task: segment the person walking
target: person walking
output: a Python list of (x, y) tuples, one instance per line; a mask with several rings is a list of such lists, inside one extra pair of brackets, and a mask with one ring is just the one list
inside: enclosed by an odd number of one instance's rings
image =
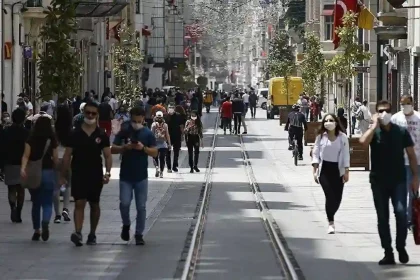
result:
[(158, 156), (158, 150), (156, 147), (156, 139), (150, 129), (144, 125), (146, 112), (143, 108), (135, 107), (130, 110), (131, 119), (121, 125), (121, 129), (115, 137), (111, 150), (113, 154), (122, 154), (120, 170), (120, 193), (119, 195), (120, 203), (119, 207), (123, 225), (121, 235), (121, 239), (125, 241), (130, 241), (130, 228), (131, 224), (130, 213), (131, 202), (134, 194), (137, 212), (135, 235), (135, 239), (136, 245), (146, 245), (142, 235), (145, 228), (146, 218), (146, 207), (148, 191), (148, 157), (154, 157)]
[(203, 126), (201, 121), (196, 111), (192, 111), (191, 114), (190, 119), (186, 121), (185, 128), (185, 132), (186, 142), (188, 150), (189, 163), (190, 169), (190, 173), (200, 172), (198, 166), (200, 147), (200, 142), (203, 148)]
[(225, 136), (226, 134), (226, 128), (229, 128), (230, 134), (232, 134), (232, 119), (233, 115), (232, 108), (232, 103), (229, 96), (226, 96), (225, 100), (222, 104), (221, 106), (222, 126)]
[(245, 107), (242, 99), (240, 98), (238, 93), (235, 93), (234, 98), (232, 102), (232, 107), (234, 122), (234, 131), (236, 135), (240, 134), (240, 130), (241, 126), (242, 115), (245, 109)]
[(168, 126), (169, 133), (169, 137), (171, 141), (173, 154), (173, 165), (171, 158), (171, 152), (172, 151), (168, 150), (166, 156), (166, 161), (168, 172), (175, 171), (173, 172), (178, 172), (178, 161), (181, 148), (182, 136), (183, 136), (185, 120), (184, 117), (180, 113), (176, 112), (174, 105), (170, 104), (168, 108), (168, 114), (165, 120)]
[[(65, 179), (68, 175), (71, 162), (71, 182), (72, 184), (71, 193), (75, 201), (74, 218), (75, 231), (71, 235), (71, 241), (78, 247), (83, 245), (82, 231), (84, 220), (86, 203), (88, 202), (90, 206), (90, 232), (86, 244), (89, 245), (96, 245), (96, 231), (100, 216), (100, 196), (102, 191), (103, 185), (108, 183), (111, 175), (112, 159), (109, 138), (102, 129), (98, 128), (98, 123), (99, 107), (97, 103), (90, 101), (84, 106), (84, 122), (81, 126), (74, 129), (70, 136), (64, 153), (62, 167), (60, 184), (66, 183)], [(105, 160), (105, 165), (106, 173), (103, 172), (102, 154)]]
[(156, 170), (155, 177), (163, 178), (163, 173), (165, 166), (166, 154), (171, 148), (171, 139), (169, 133), (168, 126), (165, 122), (163, 112), (158, 111), (155, 118), (154, 122), (151, 127), (151, 130), (154, 135), (156, 139), (156, 147), (158, 150), (158, 155), (154, 158), (154, 162)]
[(114, 112), (112, 106), (108, 103), (110, 103), (110, 99), (107, 95), (99, 106), (99, 127), (103, 129), (109, 138), (111, 136), (112, 126), (111, 122), (114, 116)]
[[(32, 238), (33, 241), (39, 241), (40, 237), (44, 241), (48, 241), (50, 234), (49, 229), (49, 225), (52, 215), (54, 189), (57, 183), (56, 171), (54, 167), (58, 165), (58, 153), (57, 149), (58, 145), (55, 134), (52, 127), (52, 117), (45, 113), (41, 113), (34, 116), (32, 120), (34, 122), (31, 133), (25, 145), (25, 149), (22, 157), (21, 166), (21, 177), (25, 179), (28, 176), (27, 171), (28, 163), (42, 160), (42, 171), (39, 175), (41, 179), (38, 187), (29, 190), (32, 198), (32, 220), (34, 232)], [(41, 208), (42, 210), (42, 219), (41, 216)]]
[(349, 179), (350, 155), (348, 139), (341, 126), (338, 118), (332, 114), (326, 114), (322, 121), (318, 136), (316, 138), (314, 147), (312, 153), (312, 162), (314, 178), (315, 182), (320, 184), (323, 189), (325, 197), (325, 209), (328, 221), (328, 234), (334, 234), (335, 230), (334, 217), (340, 206), (342, 199), (344, 185)]
[(25, 144), (29, 136), (29, 131), (24, 126), (26, 112), (17, 107), (12, 113), (12, 125), (5, 128), (0, 139), (0, 147), (4, 161), (5, 184), (8, 186), (8, 199), (11, 211), (10, 218), (13, 223), (21, 223), (22, 221), (21, 214), (25, 198), (25, 190), (22, 186), (20, 173), (22, 157), (25, 149)]
[[(393, 115), (391, 119), (391, 122), (399, 126), (406, 128), (410, 134), (412, 140), (414, 144), (414, 149), (416, 156), (418, 166), (417, 167), (417, 176), (420, 177), (420, 112), (413, 110), (413, 97), (409, 95), (403, 95), (400, 100), (401, 107), (401, 111)], [(412, 205), (414, 194), (411, 188), (412, 175), (409, 158), (406, 153), (405, 156), (406, 186), (408, 195), (407, 208), (407, 212), (408, 228), (411, 229), (412, 225)]]
[(411, 189), (414, 193), (418, 192), (419, 185), (418, 166), (413, 140), (406, 128), (396, 125), (391, 122), (391, 105), (389, 101), (383, 100), (376, 104), (376, 113), (372, 117), (372, 125), (359, 139), (360, 143), (367, 148), (370, 144), (370, 157), (371, 163), (370, 180), (374, 203), (377, 215), (379, 236), (381, 241), (381, 245), (385, 252), (384, 257), (379, 261), (379, 265), (390, 265), (395, 264), (389, 221), (389, 201), (391, 200), (394, 210), (396, 222), (396, 248), (399, 254), (399, 261), (404, 264), (409, 262), (409, 257), (406, 250), (407, 226), (407, 179), (404, 161), (404, 152), (406, 152), (409, 164), (412, 179), (410, 183)]
[(355, 117), (358, 122), (358, 128), (361, 134), (365, 133), (368, 129), (370, 125), (371, 115), (371, 114), (368, 108), (367, 107), (367, 100), (364, 100), (361, 104), (357, 110)]
[(256, 116), (256, 109), (258, 101), (258, 97), (255, 92), (256, 91), (252, 91), (250, 95), (249, 96), (249, 105), (251, 113), (251, 118), (255, 118)]

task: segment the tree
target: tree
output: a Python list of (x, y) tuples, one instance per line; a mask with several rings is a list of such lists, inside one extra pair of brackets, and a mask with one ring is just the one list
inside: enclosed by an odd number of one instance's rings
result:
[(295, 56), (293, 51), (293, 47), (289, 45), (289, 38), (288, 34), (284, 31), (279, 31), (274, 38), (270, 41), (269, 46), (269, 52), (267, 62), (267, 70), (270, 77), (286, 77), (291, 75), (296, 68), (295, 61)]
[(290, 29), (294, 29), (302, 38), (304, 35), (305, 11), (305, 0), (291, 0), (284, 4), (287, 7), (284, 16), (285, 21), (288, 25), (289, 30)]
[[(370, 59), (372, 55), (369, 53), (364, 51), (363, 46), (358, 44), (356, 35), (358, 30), (357, 21), (357, 14), (348, 11), (343, 17), (342, 22), (343, 22), (342, 26), (337, 28), (335, 32), (337, 33), (340, 39), (340, 46), (343, 50), (343, 52), (337, 55), (331, 60), (327, 64), (326, 70), (330, 76), (332, 72), (340, 76), (347, 90), (349, 87), (351, 78), (358, 73), (354, 69), (355, 66), (364, 61)], [(351, 121), (350, 102), (351, 95), (346, 91), (347, 98), (344, 101), (343, 107), (347, 108), (349, 119)], [(350, 131), (352, 123), (350, 122)]]
[(46, 43), (46, 49), (40, 56), (38, 63), (40, 83), (40, 98), (44, 100), (49, 100), (55, 96), (61, 101), (79, 92), (79, 80), (82, 69), (75, 50), (71, 45), (71, 36), (77, 32), (75, 17), (75, 7), (73, 1), (59, 0), (52, 0), (51, 4), (46, 11), (46, 21), (41, 29), (40, 36), (42, 41)]
[(112, 48), (113, 59), (114, 67), (113, 72), (116, 79), (116, 92), (120, 100), (133, 100), (140, 92), (140, 78), (143, 59), (144, 57), (141, 52), (140, 48), (140, 44), (135, 32), (132, 32), (126, 24), (122, 24), (118, 32), (119, 38), (119, 43), (114, 44)]
[(300, 66), (302, 72), (302, 76), (304, 84), (304, 91), (310, 94), (314, 94), (319, 88), (320, 90), (321, 75), (324, 68), (324, 57), (321, 51), (321, 46), (320, 41), (318, 36), (313, 33), (308, 33), (305, 38), (305, 44), (304, 59)]

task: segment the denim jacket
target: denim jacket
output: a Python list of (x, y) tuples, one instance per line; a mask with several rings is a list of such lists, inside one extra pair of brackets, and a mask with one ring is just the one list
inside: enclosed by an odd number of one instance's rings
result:
[[(328, 139), (327, 132), (322, 135), (318, 135), (316, 138), (315, 143), (312, 154), (312, 164), (318, 164), (319, 166), (317, 172), (317, 176), (319, 177), (321, 173), (323, 159), (324, 157), (324, 150)], [(349, 142), (346, 134), (339, 132), (338, 138), (341, 142), (341, 148), (339, 154), (339, 159), (338, 164), (341, 177), (345, 174), (345, 169), (350, 167), (350, 159)]]

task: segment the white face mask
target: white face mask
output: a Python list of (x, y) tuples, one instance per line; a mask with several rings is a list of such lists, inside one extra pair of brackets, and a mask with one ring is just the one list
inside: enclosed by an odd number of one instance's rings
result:
[(412, 113), (413, 111), (413, 107), (410, 103), (409, 105), (404, 105), (400, 106), (402, 107), (402, 110), (403, 114), (408, 115)]
[(194, 120), (198, 119), (197, 118), (197, 116), (193, 117), (192, 115), (191, 119)]
[(336, 123), (334, 122), (325, 122), (324, 125), (325, 128), (330, 131), (334, 130), (336, 127)]
[(187, 105), (188, 107), (192, 104), (188, 102), (188, 103), (185, 104)]
[(173, 114), (174, 113), (174, 109), (173, 108), (169, 108), (168, 111), (169, 114)]
[(10, 117), (5, 117), (4, 120), (5, 122), (9, 122), (10, 121)]
[(380, 123), (384, 125), (388, 125), (390, 123), (392, 115), (390, 113), (384, 112), (379, 116)]
[(85, 117), (84, 120), (85, 123), (89, 125), (95, 124), (96, 123), (96, 119), (89, 119)]
[(142, 128), (143, 128), (143, 124), (139, 123), (131, 122), (133, 123), (131, 123), (133, 128), (135, 129), (133, 130), (138, 130)]

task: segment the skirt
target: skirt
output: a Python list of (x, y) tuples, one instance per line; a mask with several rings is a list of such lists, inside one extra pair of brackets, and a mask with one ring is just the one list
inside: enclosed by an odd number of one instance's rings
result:
[(5, 184), (9, 186), (16, 185), (20, 185), (21, 183), (21, 177), (20, 173), (21, 167), (20, 165), (5, 165), (4, 171), (5, 177)]

